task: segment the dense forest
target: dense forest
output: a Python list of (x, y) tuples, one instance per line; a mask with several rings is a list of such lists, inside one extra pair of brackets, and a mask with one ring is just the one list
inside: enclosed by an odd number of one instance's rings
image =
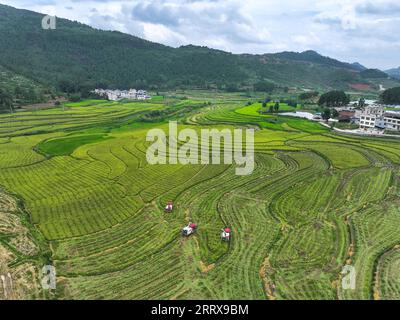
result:
[(330, 89), (347, 90), (352, 83), (369, 82), (360, 73), (360, 66), (345, 63), (320, 55), (312, 50), (301, 53), (287, 52), (276, 54), (254, 55), (244, 54), (240, 55), (192, 45), (174, 48), (151, 42), (124, 33), (98, 30), (77, 22), (57, 18), (57, 28), (53, 30), (43, 30), (41, 22), (44, 15), (26, 10), (20, 10), (0, 4), (0, 64), (9, 71), (28, 78), (47, 87), (66, 92), (85, 92), (96, 87), (125, 89), (131, 87), (150, 89), (193, 88), (217, 88), (229, 91), (270, 89), (277, 87), (297, 87), (321, 90)]
[(396, 87), (384, 91), (381, 96), (381, 99), (383, 103), (391, 105), (400, 105), (400, 87)]
[(335, 90), (336, 91), (332, 91), (322, 94), (319, 99), (318, 103), (320, 106), (324, 106), (332, 108), (335, 107), (339, 107), (344, 106), (350, 103), (350, 98), (345, 92), (341, 91), (337, 91)]

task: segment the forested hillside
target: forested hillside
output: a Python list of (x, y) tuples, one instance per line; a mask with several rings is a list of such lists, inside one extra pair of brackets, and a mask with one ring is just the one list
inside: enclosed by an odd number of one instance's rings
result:
[(5, 111), (9, 111), (11, 107), (15, 106), (41, 102), (45, 100), (47, 95), (51, 90), (42, 86), (39, 84), (23, 76), (19, 75), (4, 68), (0, 64), (0, 112)]
[(213, 87), (243, 90), (251, 89), (260, 82), (267, 81), (281, 87), (299, 87), (321, 89), (331, 88), (340, 89), (348, 89), (351, 84), (366, 80), (359, 75), (359, 67), (322, 56), (313, 51), (299, 53), (287, 52), (279, 54), (251, 55), (237, 55), (203, 47), (189, 46), (174, 48), (150, 42), (130, 35), (114, 32), (97, 30), (85, 25), (63, 19), (57, 19), (57, 30), (43, 30), (41, 26), (42, 14), (0, 5), (0, 63), (9, 70), (51, 87), (67, 92), (77, 92), (97, 87), (123, 88), (136, 87), (159, 89), (182, 87), (197, 87), (206, 88)]

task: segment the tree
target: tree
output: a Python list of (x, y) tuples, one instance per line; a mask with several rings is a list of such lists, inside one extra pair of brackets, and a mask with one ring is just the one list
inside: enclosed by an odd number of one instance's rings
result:
[(366, 103), (365, 98), (360, 98), (358, 103), (358, 107), (363, 108), (365, 107)]
[(27, 95), (26, 99), (30, 102), (34, 103), (37, 102), (38, 98), (38, 96), (34, 88), (33, 87), (29, 87), (27, 94)]
[(227, 84), (225, 88), (226, 91), (229, 92), (238, 92), (239, 90), (238, 86), (236, 84), (232, 83), (228, 84)]
[(286, 100), (285, 103), (289, 106), (295, 108), (297, 108), (297, 102), (293, 100), (289, 99), (290, 100)]
[(17, 99), (21, 99), (22, 98), (24, 94), (24, 90), (22, 89), (20, 85), (17, 85), (14, 90), (14, 94)]
[(304, 101), (305, 100), (309, 100), (313, 98), (318, 97), (319, 93), (316, 91), (309, 91), (311, 92), (306, 92), (302, 93), (299, 95), (299, 99)]
[(331, 108), (334, 107), (338, 107), (346, 105), (350, 103), (350, 99), (348, 95), (344, 94), (346, 93), (342, 91), (331, 91), (321, 95), (321, 96), (318, 102), (319, 105)]
[(77, 102), (81, 101), (81, 95), (79, 94), (73, 94), (69, 96), (69, 101), (73, 102)]
[(0, 112), (10, 111), (12, 114), (13, 110), (13, 96), (4, 89), (2, 88), (0, 88)]
[(322, 119), (326, 120), (326, 121), (330, 119), (331, 117), (331, 109), (327, 108), (325, 108), (322, 113)]
[(395, 88), (388, 89), (383, 92), (381, 96), (381, 100), (384, 104), (388, 104), (393, 105), (400, 104), (400, 87), (393, 87)]
[(274, 111), (277, 112), (279, 111), (280, 106), (279, 102), (276, 102), (274, 106)]
[(275, 89), (275, 85), (272, 83), (268, 81), (261, 81), (254, 84), (254, 90), (260, 92), (265, 92), (269, 93), (273, 91)]
[(331, 116), (332, 118), (336, 118), (339, 117), (339, 114), (337, 110), (336, 109), (332, 109)]
[(274, 106), (272, 105), (270, 105), (269, 110), (268, 112), (271, 113), (273, 113), (274, 109)]
[(266, 108), (267, 107), (267, 103), (265, 102), (263, 102), (262, 105), (263, 108)]
[(65, 79), (63, 79), (59, 81), (57, 86), (60, 91), (66, 93), (72, 93), (76, 92), (76, 88), (74, 83), (72, 81)]

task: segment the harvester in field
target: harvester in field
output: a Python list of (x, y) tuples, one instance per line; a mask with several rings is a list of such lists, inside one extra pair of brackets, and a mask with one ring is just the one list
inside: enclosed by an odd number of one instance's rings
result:
[(230, 241), (231, 235), (231, 230), (230, 228), (226, 228), (221, 230), (221, 240), (226, 241)]
[(171, 213), (173, 210), (173, 202), (171, 201), (169, 201), (166, 206), (165, 208), (165, 212), (167, 213)]
[(197, 227), (197, 225), (193, 223), (189, 223), (187, 226), (182, 229), (182, 235), (187, 237), (191, 235), (196, 231)]

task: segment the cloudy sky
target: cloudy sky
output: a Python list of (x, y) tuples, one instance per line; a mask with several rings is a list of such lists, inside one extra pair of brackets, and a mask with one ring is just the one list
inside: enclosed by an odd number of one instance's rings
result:
[(369, 67), (375, 67), (386, 69), (400, 66), (400, 0), (237, 0), (0, 0), (1, 3), (79, 21), (101, 29), (123, 31), (153, 41), (176, 47), (188, 44), (203, 45), (236, 53), (266, 53), (284, 51), (301, 51), (312, 49), (329, 56), (348, 62), (357, 61)]

